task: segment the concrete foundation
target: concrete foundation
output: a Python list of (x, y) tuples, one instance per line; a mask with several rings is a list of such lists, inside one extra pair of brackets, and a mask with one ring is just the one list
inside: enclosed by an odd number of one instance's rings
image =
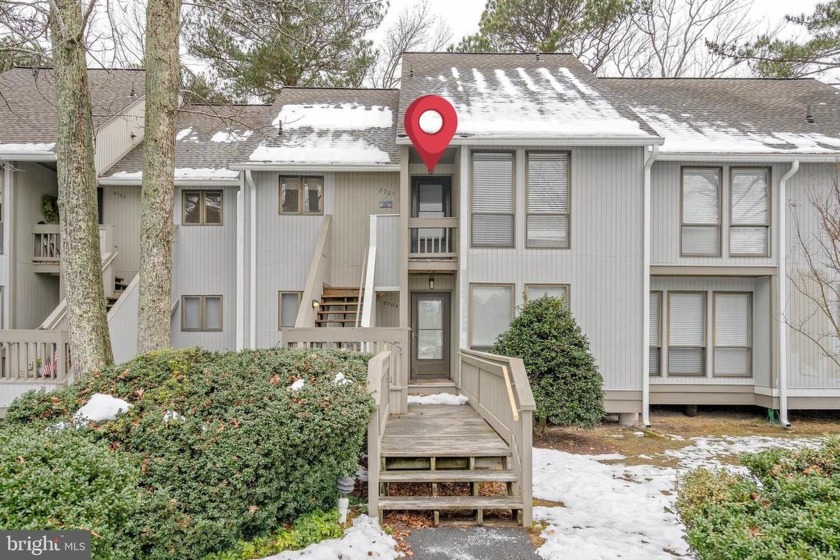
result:
[(623, 426), (634, 426), (638, 423), (638, 419), (639, 415), (638, 413), (620, 413), (619, 416), (619, 424)]

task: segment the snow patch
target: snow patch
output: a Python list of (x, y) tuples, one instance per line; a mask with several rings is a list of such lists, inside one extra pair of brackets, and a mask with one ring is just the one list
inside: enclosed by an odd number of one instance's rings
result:
[(163, 416), (163, 422), (168, 423), (172, 421), (184, 421), (184, 416), (175, 411), (170, 411), (166, 412)]
[[(818, 438), (799, 438), (793, 439), (764, 436), (722, 436), (720, 437), (694, 437), (689, 439), (693, 444), (680, 449), (664, 451), (665, 455), (678, 459), (679, 469), (691, 469), (700, 467), (721, 468), (721, 464), (717, 458), (723, 456), (736, 456), (747, 453), (755, 453), (772, 449), (796, 449), (804, 447), (817, 448), (823, 441)], [(745, 468), (729, 465), (722, 465), (728, 470), (743, 473), (747, 472)]]
[(223, 130), (215, 133), (211, 138), (211, 142), (223, 143), (241, 142), (247, 140), (254, 132), (249, 130), (244, 131), (234, 130)]
[(176, 141), (180, 141), (186, 138), (192, 134), (193, 132), (191, 127), (187, 127), (189, 128), (183, 129), (176, 134)]
[(128, 410), (132, 406), (124, 400), (106, 394), (96, 393), (90, 398), (88, 402), (75, 413), (73, 419), (74, 423), (79, 424), (83, 424), (89, 421), (97, 422), (110, 421), (116, 419), (117, 415)]
[(392, 560), (403, 556), (395, 550), (397, 543), (392, 537), (384, 532), (375, 519), (370, 518), (366, 515), (362, 515), (353, 521), (353, 526), (346, 530), (342, 538), (338, 539), (332, 539), (313, 544), (302, 550), (285, 552), (263, 559), (264, 560), (294, 560), (298, 559), (317, 560), (367, 560), (371, 558), (388, 559)]
[(463, 395), (455, 395), (447, 393), (438, 393), (440, 394), (426, 395), (408, 395), (408, 404), (429, 405), (465, 405), (468, 401), (468, 397)]
[(12, 143), (4, 144), (0, 143), (0, 153), (5, 154), (25, 154), (32, 153), (49, 152), (53, 151), (55, 147), (55, 143)]
[(304, 379), (298, 379), (288, 388), (292, 391), (298, 391), (304, 388), (305, 383)]
[(334, 378), (334, 383), (337, 385), (345, 385), (351, 383), (351, 380), (347, 379), (344, 373), (343, 372), (339, 372)]
[[(175, 180), (227, 180), (239, 178), (239, 172), (223, 168), (176, 168), (174, 172)], [(142, 171), (120, 171), (110, 176), (109, 178), (128, 180), (142, 180)]]
[(263, 142), (250, 156), (250, 161), (267, 161), (281, 163), (318, 164), (327, 165), (342, 164), (365, 165), (377, 165), (389, 163), (391, 159), (387, 153), (359, 138), (355, 138), (347, 134), (343, 134), (339, 136), (325, 136), (311, 135), (292, 145), (276, 146), (266, 146)]
[(344, 103), (342, 104), (310, 104), (306, 105), (294, 104), (284, 105), (272, 123), (277, 128), (282, 122), (283, 130), (290, 130), (304, 128), (310, 128), (317, 131), (324, 130), (367, 130), (373, 128), (390, 128), (393, 124), (393, 114), (390, 108), (377, 105), (367, 106), (356, 103)]

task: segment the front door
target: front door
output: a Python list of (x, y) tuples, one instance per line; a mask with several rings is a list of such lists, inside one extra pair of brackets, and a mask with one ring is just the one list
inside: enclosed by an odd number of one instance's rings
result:
[(412, 333), (411, 378), (450, 378), (450, 294), (443, 292), (426, 292), (424, 293), (412, 293)]

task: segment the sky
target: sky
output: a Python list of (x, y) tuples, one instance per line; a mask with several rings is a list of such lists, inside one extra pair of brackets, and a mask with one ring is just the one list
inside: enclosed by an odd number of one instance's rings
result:
[[(462, 36), (474, 33), (478, 30), (478, 22), (487, 0), (428, 0), (432, 11), (445, 18), (453, 32), (453, 42), (457, 42)], [(772, 23), (778, 22), (787, 14), (792, 13), (811, 12), (818, 0), (798, 0), (794, 3), (789, 0), (754, 0), (753, 7), (757, 20), (764, 16)], [(390, 0), (390, 8), (380, 29), (386, 28), (398, 15), (405, 7), (417, 4), (419, 0)]]

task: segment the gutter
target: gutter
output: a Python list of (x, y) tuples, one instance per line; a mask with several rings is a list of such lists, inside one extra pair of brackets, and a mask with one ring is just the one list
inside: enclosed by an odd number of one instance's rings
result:
[(250, 348), (256, 349), (256, 316), (257, 306), (256, 289), (257, 273), (256, 269), (257, 237), (257, 223), (256, 216), (257, 206), (256, 187), (250, 170), (245, 170), (245, 177), (248, 188), (250, 203), (250, 213), (249, 217), (250, 227), (250, 276), (249, 280), (250, 288), (249, 292), (250, 308), (249, 316), (250, 324), (249, 332)]
[(400, 172), (400, 166), (392, 164), (371, 165), (323, 164), (282, 164), (266, 162), (264, 163), (245, 163), (231, 164), (226, 168), (235, 171), (246, 171), (250, 170), (263, 171), (306, 172)]
[(244, 332), (245, 322), (245, 217), (244, 198), (245, 182), (244, 173), (240, 173), (240, 187), (236, 194), (237, 206), (236, 245), (237, 249), (236, 254), (237, 269), (236, 274), (236, 350), (239, 351), (243, 350), (245, 345), (245, 336)]
[(650, 427), (650, 356), (649, 352), (650, 340), (650, 283), (651, 261), (651, 168), (659, 153), (659, 145), (653, 145), (645, 161), (644, 168), (643, 205), (643, 322), (642, 330), (643, 336), (642, 371), (643, 376), (642, 395), (642, 422), (644, 426)]
[[(660, 146), (664, 144), (665, 138), (652, 136), (612, 137), (593, 137), (577, 136), (571, 137), (549, 136), (501, 136), (495, 137), (463, 136), (457, 135), (449, 143), (453, 146), (465, 145), (474, 146), (496, 146), (519, 145), (542, 146), (587, 146), (628, 147), (633, 146), (648, 147), (652, 145)], [(411, 140), (404, 136), (398, 136), (395, 143), (399, 146), (406, 145), (412, 145)]]
[[(241, 183), (239, 179), (225, 179), (197, 178), (195, 179), (175, 179), (174, 186), (179, 187), (204, 187), (211, 185), (221, 187), (239, 187)], [(100, 185), (105, 186), (141, 186), (142, 182), (141, 178), (98, 177), (97, 180)]]
[(752, 163), (756, 162), (767, 163), (792, 163), (796, 162), (807, 163), (837, 163), (840, 158), (840, 152), (822, 154), (790, 153), (757, 153), (741, 154), (708, 152), (694, 153), (669, 153), (660, 153), (657, 159), (661, 161), (704, 162), (730, 162), (734, 163), (743, 162)]
[(787, 183), (800, 169), (800, 161), (793, 161), (789, 170), (780, 180), (779, 187), (779, 219), (778, 238), (779, 249), (778, 266), (779, 270), (778, 277), (778, 288), (779, 338), (779, 382), (780, 422), (785, 428), (790, 427), (788, 415), (787, 359), (788, 355), (787, 342), (787, 327), (784, 316), (787, 294), (786, 253), (786, 195)]
[(52, 152), (0, 152), (0, 160), (7, 161), (46, 162), (53, 162), (57, 161), (56, 154)]

